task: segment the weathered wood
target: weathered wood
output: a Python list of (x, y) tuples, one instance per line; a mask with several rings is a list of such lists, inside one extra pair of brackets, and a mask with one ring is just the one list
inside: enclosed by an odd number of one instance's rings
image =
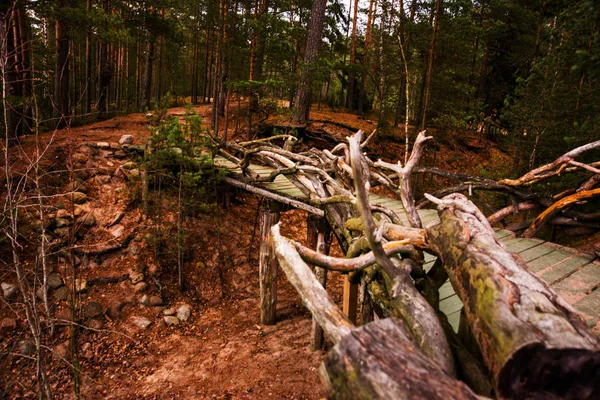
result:
[(359, 285), (356, 283), (351, 282), (349, 275), (346, 274), (344, 277), (343, 290), (343, 297), (342, 308), (344, 315), (346, 315), (351, 322), (356, 323), (357, 319), (357, 305)]
[[(307, 245), (311, 248), (315, 248), (317, 253), (327, 255), (329, 252), (329, 243), (330, 230), (326, 221), (324, 218), (318, 218), (310, 214), (307, 220)], [(324, 343), (324, 334), (323, 330), (319, 325), (316, 319), (313, 316), (311, 335), (311, 346), (312, 350), (321, 350)], [(315, 266), (314, 271), (316, 277), (325, 290), (327, 282), (327, 270), (317, 266)]]
[(291, 206), (311, 213), (320, 216), (324, 216), (325, 214), (323, 210), (309, 205), (303, 202), (285, 197), (272, 192), (232, 178), (224, 177), (221, 180), (235, 187), (238, 187), (250, 192), (281, 203), (290, 205)]
[(393, 318), (389, 318), (370, 323), (355, 329), (334, 347), (325, 358), (320, 370), (327, 392), (327, 397), (333, 399), (451, 399), (477, 399), (478, 397), (463, 383), (453, 379), (441, 370), (438, 365), (429, 359), (414, 342), (401, 321)]
[(261, 324), (266, 325), (275, 325), (277, 296), (277, 261), (270, 245), (270, 231), (272, 226), (278, 223), (279, 219), (279, 213), (273, 212), (270, 208), (269, 202), (265, 202), (260, 211), (260, 244), (259, 267), (260, 303), (260, 314)]
[(562, 209), (574, 203), (597, 196), (600, 196), (600, 188), (578, 192), (570, 196), (565, 197), (561, 199), (548, 208), (537, 217), (533, 224), (523, 233), (523, 237), (529, 238), (536, 234), (537, 231), (553, 216)]
[(293, 285), (300, 295), (304, 304), (309, 310), (323, 329), (325, 333), (334, 343), (338, 343), (342, 338), (350, 333), (353, 325), (350, 321), (339, 309), (332, 301), (325, 290), (310, 269), (310, 268), (300, 257), (292, 245), (284, 238), (280, 234), (278, 225), (271, 227), (271, 245), (282, 269), (286, 274), (289, 281)]
[(465, 196), (454, 194), (441, 200), (430, 198), (437, 203), (441, 220), (440, 224), (428, 230), (428, 242), (444, 263), (455, 291), (464, 304), (466, 318), (481, 350), (486, 364), (490, 371), (497, 395), (503, 398), (547, 398), (590, 399), (600, 391), (600, 340), (587, 327), (575, 310), (541, 280), (529, 272), (523, 261), (509, 253), (497, 239), (485, 217)]
[[(410, 332), (416, 340), (423, 351), (437, 363), (447, 374), (455, 376), (455, 367), (451, 352), (442, 327), (432, 307), (423, 297), (415, 287), (410, 277), (411, 267), (407, 266), (408, 260), (404, 260), (400, 263), (397, 258), (393, 259), (388, 257), (381, 242), (382, 240), (384, 224), (377, 228), (371, 213), (368, 199), (369, 183), (369, 169), (360, 148), (361, 131), (349, 138), (351, 162), (358, 208), (363, 219), (364, 232), (378, 264), (381, 268), (386, 287), (395, 316), (402, 318)], [(412, 171), (418, 160), (419, 152), (414, 151), (403, 172)], [(404, 198), (408, 204), (404, 204), (405, 208), (411, 207), (415, 214), (414, 203), (408, 198)], [(419, 217), (418, 220), (410, 220), (414, 228), (421, 228), (421, 222)], [(423, 143), (427, 139), (422, 131), (417, 142)], [(375, 296), (371, 293), (372, 299), (376, 301)], [(406, 190), (411, 186), (407, 183)]]

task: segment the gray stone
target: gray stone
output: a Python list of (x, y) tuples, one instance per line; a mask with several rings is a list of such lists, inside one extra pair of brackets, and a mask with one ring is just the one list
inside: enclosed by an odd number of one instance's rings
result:
[(97, 319), (93, 319), (88, 322), (87, 327), (93, 330), (97, 330), (101, 329), (103, 325), (102, 321), (101, 321)]
[[(44, 289), (41, 285), (36, 291), (36, 295), (39, 300), (43, 300), (44, 298)], [(46, 294), (50, 293), (49, 292), (49, 289), (47, 287)]]
[(157, 296), (152, 296), (144, 295), (141, 300), (140, 303), (145, 306), (153, 306), (151, 307), (157, 306), (161, 306), (163, 305), (163, 301), (161, 297)]
[(75, 288), (77, 293), (83, 292), (87, 291), (88, 287), (88, 281), (85, 279), (76, 279), (75, 282)]
[(56, 346), (53, 350), (53, 358), (57, 361), (68, 361), (69, 351), (69, 341), (67, 341), (63, 343)]
[(85, 305), (83, 309), (83, 316), (90, 319), (92, 318), (96, 318), (102, 316), (104, 312), (102, 305), (100, 303), (93, 301), (91, 301)]
[(79, 221), (83, 226), (90, 227), (94, 226), (96, 223), (96, 219), (93, 213), (94, 212), (87, 212), (79, 218)]
[(110, 148), (110, 144), (107, 142), (99, 142), (96, 144), (98, 148), (103, 149), (108, 149)]
[(122, 147), (116, 142), (110, 142), (110, 144), (109, 145), (112, 150), (118, 150)]
[(54, 225), (56, 229), (58, 229), (66, 227), (71, 225), (71, 221), (69, 219), (63, 218), (55, 218), (54, 221)]
[(177, 317), (173, 316), (165, 316), (164, 319), (166, 325), (178, 325), (180, 321), (179, 320)]
[(112, 180), (110, 175), (96, 175), (94, 178), (94, 180), (97, 185), (100, 185), (109, 184), (111, 181)]
[(133, 169), (131, 169), (129, 173), (130, 173), (130, 176), (134, 178), (138, 178), (140, 176), (140, 172), (139, 169), (135, 168)]
[(13, 318), (4, 318), (0, 324), (0, 331), (8, 332), (13, 330), (17, 328), (17, 323), (15, 319)]
[(174, 316), (176, 314), (176, 310), (173, 308), (168, 308), (164, 310), (163, 311), (163, 315), (166, 316)]
[(119, 141), (119, 142), (121, 145), (125, 144), (129, 145), (134, 143), (134, 136), (130, 134), (124, 134), (126, 135), (122, 135)]
[(136, 293), (140, 293), (145, 291), (148, 287), (148, 285), (147, 283), (142, 281), (143, 282), (139, 282), (133, 286)]
[(65, 284), (62, 278), (58, 273), (54, 272), (48, 275), (47, 280), (48, 286), (52, 289), (57, 289)]
[(79, 180), (69, 182), (66, 186), (65, 184), (65, 191), (70, 192), (78, 192), (87, 193), (87, 188), (83, 183), (83, 181)]
[(30, 340), (23, 340), (19, 342), (19, 353), (25, 356), (32, 356), (36, 351), (35, 344)]
[(85, 193), (77, 191), (77, 192), (70, 193), (66, 195), (67, 200), (68, 200), (73, 203), (78, 204), (82, 204), (86, 202), (87, 202), (87, 196)]
[(137, 164), (135, 162), (131, 161), (127, 162), (122, 165), (122, 168), (126, 170), (130, 170), (136, 168)]
[(138, 283), (142, 282), (144, 279), (144, 275), (142, 272), (132, 271), (129, 274), (130, 280), (133, 285), (135, 285)]
[(124, 226), (120, 224), (117, 224), (108, 229), (108, 230), (111, 234), (113, 237), (117, 238), (121, 236), (122, 236), (123, 232), (124, 232), (125, 228)]
[(142, 329), (146, 329), (153, 323), (148, 318), (136, 316), (132, 316), (130, 319), (133, 324)]
[(16, 285), (10, 283), (4, 282), (0, 284), (2, 289), (4, 299), (8, 301), (12, 301), (16, 299), (18, 295), (18, 289)]
[(127, 153), (124, 152), (126, 151), (120, 150), (116, 150), (114, 153), (114, 157), (118, 159), (122, 159), (127, 157)]
[(178, 319), (185, 322), (186, 321), (190, 318), (192, 310), (191, 306), (187, 304), (182, 304), (177, 310), (177, 315)]
[(65, 286), (61, 286), (61, 287), (57, 289), (53, 292), (53, 296), (56, 301), (60, 301), (65, 300), (69, 297), (70, 290)]
[(112, 301), (111, 301), (106, 311), (107, 315), (112, 319), (114, 320), (120, 317), (121, 314), (123, 309), (126, 304), (127, 303), (121, 300), (114, 300)]

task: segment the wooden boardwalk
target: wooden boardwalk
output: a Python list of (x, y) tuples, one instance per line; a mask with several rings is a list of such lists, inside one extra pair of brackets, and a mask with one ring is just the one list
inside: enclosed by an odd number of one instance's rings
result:
[[(587, 318), (588, 325), (598, 331), (600, 326), (600, 260), (591, 255), (585, 254), (573, 249), (537, 239), (516, 238), (511, 232), (504, 230), (496, 230), (496, 235), (508, 250), (519, 255), (527, 264), (533, 272), (550, 284), (553, 289)], [(453, 290), (448, 281), (439, 289), (440, 295), (440, 308), (447, 316), (454, 329), (457, 330), (461, 310), (463, 306), (460, 300)], [(307, 202), (306, 196), (284, 176), (278, 175), (273, 182), (264, 183), (259, 186), (268, 191), (299, 201)], [(371, 204), (383, 205), (395, 212), (406, 226), (409, 226), (401, 201), (372, 194), (370, 196)], [(424, 226), (437, 223), (439, 219), (436, 210), (418, 210)], [(267, 176), (272, 172), (271, 168), (252, 164), (251, 169), (262, 176)], [(235, 167), (232, 163), (219, 157), (214, 160), (217, 166), (228, 168)], [(426, 268), (431, 266), (435, 258), (430, 255), (426, 255)], [(240, 175), (240, 170), (230, 169), (232, 176)]]

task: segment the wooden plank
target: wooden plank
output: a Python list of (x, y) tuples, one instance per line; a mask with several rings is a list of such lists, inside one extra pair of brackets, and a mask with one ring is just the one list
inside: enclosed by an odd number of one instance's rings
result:
[(495, 229), (496, 237), (499, 239), (505, 238), (505, 237), (514, 235), (513, 233), (507, 230), (499, 229)]
[(589, 263), (593, 258), (585, 256), (575, 255), (569, 258), (568, 258), (561, 262), (543, 270), (538, 273), (538, 275), (547, 282), (551, 284), (563, 279), (577, 269)]
[(447, 281), (438, 290), (440, 298), (439, 296), (440, 301), (444, 300), (454, 295), (455, 295), (454, 289), (449, 281)]
[(519, 253), (521, 257), (525, 262), (529, 262), (539, 258), (558, 249), (563, 246), (552, 243), (547, 242), (540, 245), (524, 251)]
[(600, 284), (600, 264), (595, 262), (589, 262), (582, 267), (570, 276), (554, 285), (553, 284), (553, 289), (557, 291), (566, 301), (572, 304), (582, 300), (593, 288)]
[(536, 239), (517, 238), (513, 239), (512, 238), (508, 240), (501, 240), (508, 250), (514, 253), (518, 253), (543, 244), (543, 241)]
[(348, 318), (352, 323), (356, 324), (357, 318), (357, 309), (358, 291), (359, 285), (351, 283), (347, 275), (348, 274), (344, 275), (343, 296), (343, 312)]
[(573, 256), (572, 252), (565, 251), (565, 249), (561, 249), (546, 254), (528, 263), (528, 265), (531, 271), (536, 273), (550, 266), (557, 264), (566, 259)]
[(592, 292), (576, 303), (575, 302), (574, 306), (579, 312), (583, 313), (587, 320), (588, 325), (592, 328), (598, 327), (600, 328), (599, 320), (600, 302), (600, 289), (597, 289)]
[(453, 295), (441, 301), (439, 305), (441, 310), (444, 314), (449, 315), (463, 308), (462, 302), (457, 295)]
[(447, 315), (449, 323), (450, 323), (454, 332), (458, 333), (460, 318), (460, 310), (448, 315)]

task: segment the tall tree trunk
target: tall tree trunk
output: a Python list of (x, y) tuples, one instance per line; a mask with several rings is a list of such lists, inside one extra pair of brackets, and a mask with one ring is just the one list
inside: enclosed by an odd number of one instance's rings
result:
[(367, 22), (367, 26), (365, 36), (365, 47), (363, 57), (363, 73), (361, 78), (361, 82), (360, 91), (358, 102), (358, 114), (362, 115), (364, 111), (364, 101), (366, 94), (365, 92), (366, 88), (366, 82), (369, 60), (369, 52), (371, 41), (371, 33), (373, 17), (373, 9), (376, 3), (376, 0), (370, 0), (369, 5), (369, 10)]
[[(69, 115), (69, 48), (68, 27), (65, 21), (59, 18), (55, 22), (56, 53), (55, 56), (55, 69), (54, 106), (54, 117), (57, 122), (57, 126), (64, 126)], [(62, 0), (58, 4), (58, 10), (60, 10), (67, 4)]]
[(354, 10), (352, 28), (351, 50), (350, 57), (350, 68), (349, 79), (346, 104), (347, 104), (348, 111), (352, 112), (355, 108), (354, 93), (356, 82), (356, 73), (355, 69), (356, 59), (356, 38), (358, 11), (358, 0), (354, 0)]
[(153, 64), (155, 52), (155, 42), (154, 38), (149, 38), (148, 43), (148, 50), (146, 60), (146, 66), (145, 70), (143, 87), (142, 102), (142, 106), (150, 110), (151, 108), (151, 96), (153, 69)]
[(427, 114), (429, 99), (431, 83), (431, 78), (433, 69), (433, 65), (435, 56), (435, 50), (437, 38), (439, 27), (439, 15), (441, 11), (441, 6), (442, 0), (436, 0), (436, 4), (434, 16), (433, 21), (433, 28), (432, 39), (429, 54), (429, 58), (426, 79), (424, 90), (424, 97), (422, 111), (422, 115), (420, 123), (420, 131), (424, 130)]
[(311, 82), (314, 69), (314, 65), (318, 52), (319, 47), (321, 40), (326, 8), (327, 0), (314, 0), (311, 13), (311, 17), (307, 42), (304, 58), (304, 63), (301, 74), (300, 84), (295, 99), (294, 118), (294, 122), (298, 124), (306, 124), (309, 117), (311, 102)]

